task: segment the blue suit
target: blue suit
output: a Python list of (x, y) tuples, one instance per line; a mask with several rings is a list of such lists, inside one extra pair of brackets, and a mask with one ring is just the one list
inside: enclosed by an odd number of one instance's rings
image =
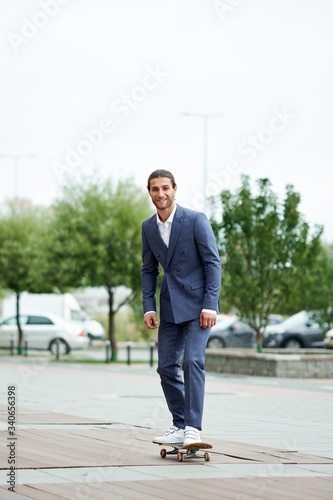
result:
[[(142, 225), (142, 292), (144, 313), (156, 310), (156, 292), (160, 263), (164, 270), (160, 296), (160, 323), (158, 337), (158, 351), (159, 356), (158, 371), (168, 406), (173, 416), (173, 423), (176, 427), (183, 428), (187, 425), (201, 429), (204, 394), (204, 362), (206, 345), (210, 329), (200, 327), (200, 312), (204, 309), (219, 311), (219, 297), (221, 281), (221, 266), (215, 238), (207, 217), (203, 213), (177, 206), (172, 225), (169, 247), (165, 245), (160, 235), (155, 215), (144, 221)], [(184, 382), (180, 373), (180, 363), (183, 352)]]

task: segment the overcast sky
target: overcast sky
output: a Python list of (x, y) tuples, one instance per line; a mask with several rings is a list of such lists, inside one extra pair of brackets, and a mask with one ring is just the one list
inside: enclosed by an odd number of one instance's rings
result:
[(214, 195), (226, 188), (234, 190), (239, 185), (241, 173), (248, 173), (253, 180), (267, 176), (282, 198), (285, 186), (292, 183), (302, 198), (301, 210), (311, 225), (325, 224), (324, 240), (333, 243), (332, 190), (332, 127), (333, 105), (332, 94), (333, 2), (329, 0), (58, 0), (2, 0), (0, 4), (1, 56), (1, 92), (0, 153), (10, 155), (35, 154), (34, 158), (20, 158), (16, 184), (13, 157), (0, 157), (0, 204), (7, 197), (26, 197), (38, 204), (50, 204), (57, 195), (63, 172), (98, 172), (116, 178), (131, 176), (144, 189), (151, 170), (165, 168), (174, 172), (178, 185), (177, 201), (191, 208), (202, 209), (203, 167), (203, 118), (182, 113), (224, 114), (208, 118), (208, 153), (207, 192)]

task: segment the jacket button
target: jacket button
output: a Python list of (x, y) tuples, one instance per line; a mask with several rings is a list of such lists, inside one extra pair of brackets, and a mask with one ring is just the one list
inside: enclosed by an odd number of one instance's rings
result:
[(178, 266), (176, 270), (179, 272), (181, 270)]
[(181, 283), (180, 288), (184, 288), (184, 284), (182, 284)]
[(169, 267), (168, 269), (167, 267), (166, 272), (169, 273), (170, 271)]
[(160, 255), (159, 253), (156, 254), (158, 258)]
[(180, 253), (182, 256), (184, 254), (184, 250), (181, 250)]

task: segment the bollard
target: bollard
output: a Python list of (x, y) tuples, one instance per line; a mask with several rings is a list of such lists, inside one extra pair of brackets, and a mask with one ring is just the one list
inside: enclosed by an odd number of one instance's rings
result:
[(60, 343), (58, 338), (56, 341), (56, 360), (59, 360), (60, 350)]
[(105, 342), (106, 352), (106, 357), (105, 362), (108, 363), (110, 362), (110, 340), (106, 340)]
[(14, 355), (14, 339), (15, 338), (11, 337), (10, 342), (10, 355)]
[(27, 357), (28, 355), (28, 340), (29, 339), (25, 338), (24, 343), (24, 356)]
[(131, 363), (131, 341), (129, 340), (127, 340), (127, 364), (130, 365)]
[(150, 343), (150, 366), (153, 367), (154, 361), (154, 355), (153, 357), (154, 350), (154, 346), (155, 342), (152, 340)]

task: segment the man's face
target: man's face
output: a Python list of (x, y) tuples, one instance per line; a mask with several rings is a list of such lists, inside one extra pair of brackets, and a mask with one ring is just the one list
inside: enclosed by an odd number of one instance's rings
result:
[(166, 177), (150, 179), (150, 187), (149, 194), (151, 197), (153, 203), (158, 210), (165, 210), (170, 207), (174, 205), (175, 197), (177, 186), (174, 188), (172, 187), (172, 183), (170, 179)]

